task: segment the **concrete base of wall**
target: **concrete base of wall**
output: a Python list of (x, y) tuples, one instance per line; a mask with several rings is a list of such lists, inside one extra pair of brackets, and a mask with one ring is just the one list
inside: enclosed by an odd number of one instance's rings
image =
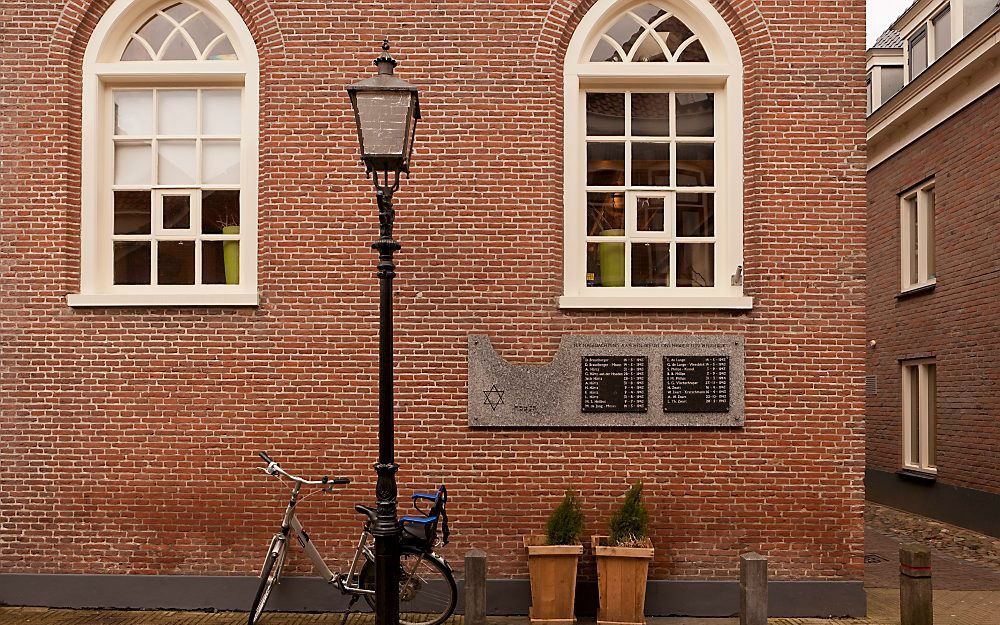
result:
[(873, 502), (921, 515), (981, 533), (1000, 538), (1000, 494), (986, 492), (940, 483), (934, 480), (920, 479), (896, 473), (867, 469), (865, 479), (866, 497)]
[[(234, 576), (34, 574), (0, 574), (0, 604), (72, 608), (160, 609), (187, 610), (247, 610), (258, 585), (256, 577)], [(771, 581), (768, 587), (769, 615), (775, 617), (858, 617), (866, 614), (866, 595), (861, 581)], [(647, 584), (646, 614), (652, 616), (730, 617), (738, 613), (739, 586), (737, 581), (702, 581), (654, 580)], [(318, 578), (293, 577), (284, 579), (267, 605), (270, 610), (296, 612), (336, 612), (345, 610), (349, 599)], [(487, 581), (487, 613), (491, 615), (526, 615), (530, 601), (529, 581), (496, 579)], [(577, 614), (590, 616), (596, 612), (597, 590), (595, 582), (581, 582), (578, 588)], [(459, 613), (463, 611), (461, 599), (464, 593), (459, 583)], [(354, 607), (365, 608), (363, 600)]]

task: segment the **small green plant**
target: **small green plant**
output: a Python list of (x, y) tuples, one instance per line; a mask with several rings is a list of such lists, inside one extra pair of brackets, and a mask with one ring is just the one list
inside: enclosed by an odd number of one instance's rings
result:
[(567, 490), (562, 501), (554, 510), (548, 519), (546, 531), (548, 545), (568, 545), (579, 544), (579, 538), (582, 533), (584, 519), (580, 502), (571, 490)]
[(622, 504), (612, 516), (609, 525), (609, 546), (632, 547), (643, 546), (647, 544), (648, 512), (642, 501), (642, 482), (638, 481), (626, 492)]

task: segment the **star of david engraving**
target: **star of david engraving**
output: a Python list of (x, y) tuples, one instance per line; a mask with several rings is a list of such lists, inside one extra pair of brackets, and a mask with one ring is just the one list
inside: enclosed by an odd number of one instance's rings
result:
[(495, 412), (498, 406), (504, 404), (503, 397), (504, 391), (499, 390), (495, 384), (487, 391), (483, 391), (486, 398), (484, 404), (489, 405), (494, 412)]

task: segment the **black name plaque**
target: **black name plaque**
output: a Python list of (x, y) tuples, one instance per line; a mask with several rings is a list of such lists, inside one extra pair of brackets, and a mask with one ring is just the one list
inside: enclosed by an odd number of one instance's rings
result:
[(730, 406), (729, 391), (730, 377), (728, 356), (663, 356), (663, 412), (686, 412), (699, 413), (728, 412)]
[(648, 362), (646, 356), (582, 356), (581, 409), (583, 413), (647, 413), (647, 382)]

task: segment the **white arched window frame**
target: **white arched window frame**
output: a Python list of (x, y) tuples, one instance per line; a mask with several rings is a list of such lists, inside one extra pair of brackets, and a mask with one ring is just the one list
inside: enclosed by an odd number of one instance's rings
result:
[[(586, 13), (568, 45), (564, 69), (564, 175), (564, 292), (559, 302), (561, 308), (751, 309), (752, 299), (743, 295), (743, 69), (738, 43), (725, 22), (707, 0), (600, 0)], [(623, 286), (597, 286), (588, 263), (588, 244), (601, 245), (595, 241), (643, 242), (645, 233), (635, 231), (636, 196), (664, 196), (664, 224), (672, 220), (671, 210), (676, 210), (676, 172), (670, 183), (655, 189), (622, 188), (629, 223), (625, 224), (629, 239), (595, 239), (588, 225), (588, 167), (587, 93), (714, 93), (715, 203), (715, 229), (710, 240), (715, 244), (712, 286), (679, 286), (675, 268), (664, 286), (631, 286), (631, 276)], [(678, 19), (694, 34), (690, 39), (676, 40), (671, 51), (667, 43), (648, 39), (635, 38), (632, 52), (625, 51), (608, 36), (622, 18), (636, 19), (629, 12), (649, 13), (650, 4)], [(698, 41), (708, 62), (684, 62), (683, 50)], [(671, 263), (676, 263), (676, 227), (665, 224), (661, 239), (671, 246)], [(661, 47), (668, 62), (641, 62), (648, 59), (630, 58), (622, 60), (620, 55), (659, 54)], [(669, 140), (677, 143), (674, 129)], [(613, 62), (604, 57), (614, 53)], [(624, 272), (630, 276), (630, 262)]]
[[(177, 5), (180, 1), (116, 0), (94, 29), (84, 56), (82, 95), (81, 197), (81, 259), (80, 292), (68, 295), (69, 306), (257, 305), (257, 215), (259, 62), (254, 39), (237, 11), (226, 0), (182, 0), (187, 7), (180, 15), (200, 12), (212, 22), (184, 23), (183, 17), (164, 22), (159, 46), (134, 36), (155, 16)], [(157, 103), (160, 91), (196, 93), (196, 133), (177, 140), (159, 126), (154, 107), (151, 145), (172, 141), (196, 144), (195, 163), (197, 180), (172, 185), (149, 181), (152, 203), (148, 236), (131, 237), (149, 240), (152, 251), (149, 283), (121, 284), (116, 276), (115, 243), (130, 237), (116, 233), (115, 218), (116, 161), (116, 108), (115, 92), (150, 92)], [(203, 193), (213, 190), (238, 190), (238, 208), (228, 208), (224, 220), (238, 220), (238, 234), (221, 234), (222, 221), (208, 233), (198, 221)], [(189, 245), (196, 250), (193, 279), (158, 281), (156, 246), (162, 244)], [(239, 122), (217, 136), (205, 137), (207, 90), (217, 95), (227, 91), (240, 94), (231, 109), (238, 107)], [(206, 168), (212, 158), (205, 150), (234, 152), (238, 143), (238, 166), (228, 168), (226, 185), (212, 185)], [(203, 255), (223, 256), (222, 247), (231, 248), (237, 241), (238, 271), (229, 266), (220, 280), (221, 269), (214, 265), (212, 277), (204, 275)], [(188, 214), (185, 228), (162, 222), (164, 207), (171, 204), (164, 196), (186, 196)], [(157, 171), (156, 148), (152, 148), (150, 168)], [(179, 54), (168, 50), (173, 40), (184, 50)], [(216, 112), (215, 120), (227, 117)]]

